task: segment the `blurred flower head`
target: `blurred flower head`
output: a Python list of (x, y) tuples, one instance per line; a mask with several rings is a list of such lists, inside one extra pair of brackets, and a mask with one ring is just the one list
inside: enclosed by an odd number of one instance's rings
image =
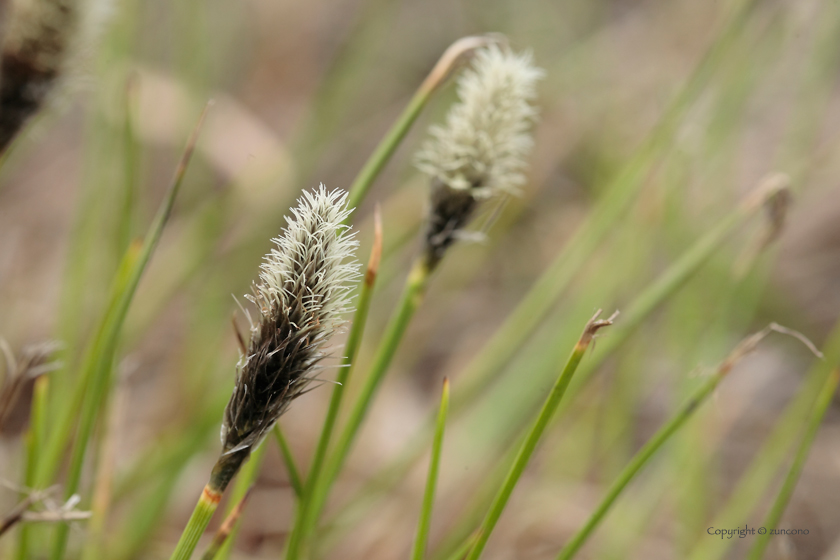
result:
[(4, 32), (0, 54), (0, 152), (7, 147), (34, 114), (42, 109), (58, 82), (74, 64), (83, 52), (91, 50), (111, 9), (112, 0), (13, 0), (4, 14)]
[(495, 44), (476, 51), (471, 67), (462, 74), (458, 81), (459, 102), (450, 109), (444, 126), (430, 127), (431, 139), (425, 143), (416, 158), (418, 168), (432, 177), (432, 201), (426, 238), (427, 262), (434, 267), (469, 220), (478, 201), (500, 193), (515, 193), (525, 180), (526, 157), (532, 148), (531, 126), (537, 115), (537, 110), (532, 104), (536, 94), (536, 83), (543, 75), (542, 70), (533, 66), (531, 53), (516, 54), (505, 48)]
[(281, 236), (273, 240), (275, 247), (265, 258), (258, 282), (248, 298), (259, 308), (259, 319), (251, 324), (251, 335), (238, 364), (234, 391), (226, 409), (221, 435), (225, 455), (241, 451), (247, 453), (256, 446), (294, 399), (306, 390), (318, 362), (325, 357), (324, 344), (342, 323), (342, 316), (349, 308), (350, 282), (359, 276), (359, 266), (353, 258), (358, 243), (344, 222), (352, 210), (346, 208), (347, 193), (340, 190), (328, 192), (322, 184), (317, 191), (304, 191)]
[(416, 156), (418, 168), (453, 189), (470, 191), (476, 198), (487, 197), (499, 191), (514, 193), (524, 181), (523, 171), (526, 165), (526, 157), (534, 144), (529, 130), (538, 113), (532, 102), (536, 96), (536, 83), (543, 75), (543, 71), (533, 66), (531, 53), (516, 54), (496, 44), (476, 51), (471, 67), (462, 74), (458, 81), (458, 101), (448, 113), (445, 126), (434, 125), (430, 129), (431, 138)]

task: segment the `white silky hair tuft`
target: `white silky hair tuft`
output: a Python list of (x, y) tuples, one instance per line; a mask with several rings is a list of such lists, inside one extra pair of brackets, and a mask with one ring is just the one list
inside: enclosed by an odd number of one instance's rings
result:
[(316, 191), (304, 191), (290, 217), (286, 217), (287, 226), (282, 235), (272, 240), (276, 246), (266, 256), (260, 272), (260, 281), (255, 287), (255, 296), (247, 296), (255, 303), (266, 318), (272, 318), (290, 308), (296, 299), (306, 302), (312, 321), (316, 321), (326, 328), (331, 328), (338, 317), (348, 311), (351, 281), (359, 277), (359, 263), (350, 259), (358, 245), (355, 235), (344, 222), (353, 210), (347, 208), (347, 192), (339, 189), (328, 191), (322, 183)]
[(457, 83), (459, 101), (449, 111), (444, 126), (434, 125), (429, 131), (432, 138), (424, 144), (416, 158), (417, 168), (456, 190), (471, 190), (475, 198), (486, 198), (500, 192), (515, 193), (525, 180), (523, 172), (526, 165), (526, 158), (533, 145), (530, 129), (537, 116), (537, 109), (531, 104), (536, 96), (536, 83), (544, 74), (542, 70), (534, 66), (531, 53), (516, 54), (498, 45), (492, 45), (478, 51), (475, 55), (471, 67), (463, 72)]

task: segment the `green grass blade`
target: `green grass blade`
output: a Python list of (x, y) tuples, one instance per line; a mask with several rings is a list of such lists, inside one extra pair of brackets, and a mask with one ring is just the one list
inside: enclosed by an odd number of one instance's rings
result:
[(605, 517), (621, 493), (650, 459), (687, 421), (712, 393), (722, 380), (731, 370), (736, 361), (752, 350), (758, 342), (766, 336), (774, 328), (768, 328), (744, 340), (691, 395), (672, 417), (639, 451), (622, 471), (610, 487), (602, 501), (584, 525), (564, 547), (558, 555), (557, 560), (571, 560)]
[(251, 489), (249, 488), (241, 497), (236, 500), (234, 507), (232, 507), (224, 522), (217, 532), (209, 548), (202, 557), (202, 560), (212, 560), (217, 557), (221, 553), (222, 547), (229, 543), (234, 534), (236, 526), (238, 528), (238, 522), (250, 495)]
[(307, 477), (307, 482), (302, 492), (303, 499), (299, 500), (296, 510), (295, 522), (289, 541), (289, 548), (293, 549), (300, 545), (299, 541), (306, 538), (311, 505), (311, 497), (321, 482), (321, 477), (328, 450), (348, 382), (355, 369), (356, 358), (362, 341), (372, 298), (378, 275), (383, 249), (383, 237), (380, 208), (377, 204), (374, 215), (374, 241), (358, 299), (356, 309), (344, 350), (344, 356), (341, 362), (320, 436)]
[[(422, 260), (418, 260), (409, 275), (400, 301), (395, 312), (392, 316), (375, 356), (373, 364), (360, 394), (353, 407), (344, 430), (338, 440), (334, 451), (325, 464), (323, 477), (309, 498), (312, 502), (308, 522), (305, 526), (307, 533), (312, 530), (326, 502), (330, 488), (341, 469), (370, 406), (374, 396), (382, 381), (390, 365), (394, 355), (413, 316), (423, 298), (431, 272)], [(296, 556), (289, 556), (287, 560), (293, 560)]]
[(783, 483), (779, 493), (762, 525), (765, 533), (758, 536), (748, 556), (748, 560), (759, 560), (763, 557), (772, 532), (778, 525), (792, 495), (808, 457), (809, 452), (828, 408), (831, 404), (840, 379), (840, 371), (833, 369), (819, 395), (790, 469)]
[(432, 448), (426, 486), (412, 554), (412, 560), (423, 560), (425, 556), (437, 482), (444, 434), (449, 401), (449, 381), (444, 379), (441, 401), (438, 414)]
[(116, 345), (121, 328), (142, 275), (155, 248), (171, 212), (197, 141), (199, 129), (207, 112), (205, 108), (183, 154), (172, 183), (140, 249), (129, 249), (117, 277), (108, 308), (85, 360), (81, 375), (66, 406), (60, 411), (52, 436), (45, 444), (43, 459), (39, 461), (37, 478), (39, 485), (46, 485), (54, 478), (74, 426), (73, 420), (79, 411), (86, 394), (99, 377), (106, 375), (105, 369), (110, 365), (109, 351)]
[(501, 487), (497, 493), (484, 520), (478, 530), (478, 536), (467, 556), (467, 560), (478, 560), (510, 497), (544, 432), (561, 401), (576, 370), (595, 334), (599, 329), (612, 324), (612, 318), (605, 320), (598, 320), (600, 310), (587, 324), (580, 339), (574, 348), (523, 443)]
[(238, 521), (249, 494), (259, 474), (268, 445), (261, 445), (254, 453), (238, 474), (229, 499), (229, 505), (226, 515), (226, 519), (214, 538), (213, 542), (203, 557), (209, 560), (216, 558), (223, 560), (229, 558), (240, 526)]
[(273, 430), (273, 433), (288, 472), (289, 480), (295, 494), (299, 499), (302, 493), (304, 484), (295, 460), (287, 441), (279, 424), (276, 424)]
[[(840, 323), (837, 323), (824, 347), (825, 360), (816, 363), (806, 377), (804, 385), (782, 414), (772, 431), (753, 458), (721, 511), (715, 515), (710, 524), (716, 527), (734, 527), (748, 519), (750, 515), (773, 482), (780, 467), (800, 431), (801, 423), (806, 421), (833, 365), (840, 363)], [(703, 539), (688, 555), (688, 560), (719, 560), (724, 557), (732, 541), (721, 539)]]
[[(81, 398), (72, 398), (70, 402), (74, 404), (77, 400), (83, 405), (76, 439), (71, 456), (68, 476), (64, 484), (64, 495), (66, 500), (78, 492), (88, 442), (110, 386), (110, 376), (123, 323), (142, 275), (160, 238), (163, 228), (169, 217), (197, 140), (200, 127), (206, 114), (205, 109), (188, 143), (169, 190), (149, 230), (142, 246), (138, 250), (130, 249), (125, 258), (112, 295), (112, 302), (85, 361), (86, 366), (75, 389), (81, 393)], [(47, 444), (44, 461), (39, 466), (39, 481), (43, 484), (54, 476), (60, 462), (62, 453), (70, 434), (74, 409), (67, 407), (70, 418), (65, 418), (67, 426), (63, 429)], [(64, 556), (70, 527), (66, 524), (59, 524), (51, 556), (52, 560), (60, 560)]]
[[(49, 375), (42, 375), (35, 383), (30, 423), (26, 441), (26, 464), (24, 476), (24, 484), (26, 488), (33, 488), (35, 484), (36, 469), (38, 458), (38, 454), (45, 437), (47, 395), (49, 380)], [(17, 560), (27, 560), (29, 556), (30, 532), (28, 524), (24, 523), (19, 527), (16, 555)]]

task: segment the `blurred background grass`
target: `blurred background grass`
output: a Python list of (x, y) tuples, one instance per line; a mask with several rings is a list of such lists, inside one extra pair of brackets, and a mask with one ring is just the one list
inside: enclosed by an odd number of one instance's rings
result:
[[(444, 49), (460, 35), (503, 32), (516, 50), (529, 49), (545, 70), (530, 178), (520, 198), (508, 201), (482, 243), (457, 244), (432, 283), (334, 494), (319, 552), (329, 558), (393, 558), (408, 555), (422, 493), (426, 465), (419, 464), (367, 507), (361, 507), (357, 492), (374, 500), (377, 477), (437, 406), (441, 378), (449, 376), (457, 400), (459, 374), (588, 217), (615, 195), (608, 187), (632, 165), (638, 175), (630, 206), (611, 220), (604, 241), (588, 252), (567, 290), (478, 403), (449, 424), (429, 550), (445, 555), (474, 504), (481, 516), (491, 495), (480, 488), (516, 442), (522, 420), (534, 414), (582, 325), (597, 307), (623, 309), (766, 175), (778, 171), (790, 174), (795, 200), (778, 243), (752, 259), (760, 219), (730, 238), (703, 268), (598, 368), (556, 420), (519, 486), (484, 554), (488, 558), (551, 558), (584, 521), (620, 469), (710, 368), (746, 334), (773, 320), (801, 330), (820, 345), (840, 312), (840, 202), (837, 197), (840, 45), (840, 4), (818, 0), (729, 2), (610, 0), (423, 2), (376, 0), (325, 3), (122, 0), (115, 5), (101, 43), (50, 110), (32, 125), (4, 165), (0, 179), (0, 333), (13, 348), (49, 338), (64, 342), (64, 369), (54, 376), (52, 397), (61, 399), (104, 305), (112, 275), (129, 240), (145, 232), (189, 131), (208, 97), (216, 100), (176, 207), (129, 315), (109, 417), (97, 433), (113, 450), (92, 456), (82, 505), (103, 473), (113, 472), (112, 509), (99, 532), (82, 523), (71, 532), (71, 548), (97, 538), (104, 558), (167, 558), (218, 450), (218, 427), (232, 384), (237, 349), (230, 325), (234, 295), (244, 294), (300, 188), (346, 187)], [(771, 338), (723, 383), (716, 397), (640, 477), (581, 554), (585, 558), (683, 558), (709, 544), (708, 528), (796, 391), (812, 359), (805, 349), (785, 338)], [(355, 215), (365, 256), (371, 245), (373, 203), (382, 203), (386, 252), (358, 370), (364, 372), (400, 290), (424, 214), (428, 184), (410, 163), (427, 125), (440, 120), (455, 95), (451, 86), (437, 95)], [(774, 537), (766, 558), (840, 559), (840, 452), (837, 410), (830, 410), (781, 527), (809, 529), (808, 536)], [(272, 445), (243, 521), (234, 557), (277, 558), (289, 526), (294, 500), (277, 450)], [(328, 387), (303, 396), (282, 419), (284, 430), (300, 463), (312, 456), (329, 394)], [(21, 431), (9, 429), (0, 442), (0, 477), (17, 481), (22, 468)], [(737, 525), (759, 525), (782, 478), (780, 469)], [(720, 557), (741, 558), (751, 541), (721, 541)], [(0, 496), (4, 511), (17, 500), (10, 491)]]

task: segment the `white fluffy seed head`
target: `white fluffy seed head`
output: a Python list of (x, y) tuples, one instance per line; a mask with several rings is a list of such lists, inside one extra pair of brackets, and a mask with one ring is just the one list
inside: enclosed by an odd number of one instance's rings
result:
[(273, 319), (289, 310), (300, 300), (306, 302), (308, 321), (332, 332), (349, 306), (350, 281), (359, 277), (359, 263), (351, 259), (358, 244), (354, 234), (344, 222), (353, 210), (347, 208), (347, 192), (339, 189), (328, 191), (322, 183), (316, 191), (304, 191), (291, 215), (285, 217), (287, 225), (281, 236), (272, 240), (276, 246), (266, 256), (260, 272), (260, 282), (256, 284), (254, 296), (248, 296), (260, 309), (265, 318)]
[(538, 113), (532, 103), (536, 95), (536, 83), (543, 75), (543, 71), (533, 66), (531, 53), (516, 54), (496, 44), (477, 51), (470, 67), (459, 78), (457, 88), (460, 100), (448, 113), (445, 126), (431, 126), (430, 131), (432, 139), (426, 142), (416, 158), (418, 168), (453, 189), (470, 190), (476, 198), (488, 197), (499, 192), (515, 193), (525, 180), (523, 173), (527, 156), (534, 144), (529, 130)]
[(359, 266), (353, 257), (358, 243), (344, 222), (351, 211), (347, 207), (347, 193), (340, 190), (328, 192), (322, 184), (317, 190), (303, 192), (281, 236), (273, 240), (275, 247), (267, 254), (252, 295), (246, 297), (259, 308), (260, 318), (252, 323), (250, 339), (239, 360), (233, 394), (227, 406), (221, 432), (225, 461), (232, 462), (241, 461), (261, 440), (294, 399), (306, 391), (316, 364), (325, 357), (324, 344), (343, 322), (343, 314), (349, 310), (351, 281), (359, 277)]

